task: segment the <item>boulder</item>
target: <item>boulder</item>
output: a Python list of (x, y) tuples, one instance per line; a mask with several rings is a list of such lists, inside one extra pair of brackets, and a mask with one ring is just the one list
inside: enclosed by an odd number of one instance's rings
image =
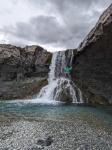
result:
[(52, 141), (53, 143), (52, 137), (46, 134), (44, 135), (41, 137), (40, 136), (37, 143), (42, 146), (47, 146), (51, 145)]

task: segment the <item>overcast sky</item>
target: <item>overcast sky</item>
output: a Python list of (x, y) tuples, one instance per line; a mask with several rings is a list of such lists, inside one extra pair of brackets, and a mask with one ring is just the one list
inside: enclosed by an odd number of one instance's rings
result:
[(102, 12), (111, 4), (112, 0), (0, 0), (0, 43), (9, 43), (14, 45), (23, 47), (26, 45), (32, 45), (34, 44), (42, 46), (46, 49), (51, 51), (68, 49), (69, 48), (77, 48), (81, 41), (85, 38), (89, 31), (93, 28)]

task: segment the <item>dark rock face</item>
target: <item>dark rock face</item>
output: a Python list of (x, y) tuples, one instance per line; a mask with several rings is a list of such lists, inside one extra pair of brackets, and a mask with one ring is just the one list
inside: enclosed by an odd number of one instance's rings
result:
[(25, 76), (26, 77), (37, 76), (47, 77), (49, 70), (49, 66), (50, 62), (46, 62), (51, 58), (51, 53), (50, 53), (46, 51), (41, 47), (35, 45), (31, 46), (25, 46), (27, 47), (23, 48), (24, 49), (10, 45), (0, 44), (0, 75), (1, 79), (5, 80), (6, 81), (10, 81), (16, 78), (18, 79), (16, 80), (23, 80)]
[(0, 82), (0, 100), (5, 100), (18, 99), (22, 99), (31, 98), (37, 95), (38, 92), (39, 94), (40, 89), (47, 84), (47, 78), (33, 77), (31, 78), (27, 78), (23, 80), (25, 81), (19, 81), (21, 82), (16, 81)]
[(100, 18), (94, 29), (90, 32), (86, 38), (80, 45), (77, 53), (74, 57), (73, 62), (73, 68), (71, 72), (72, 78), (75, 83), (81, 90), (84, 96), (86, 102), (90, 103), (107, 104), (112, 103), (112, 4), (103, 14)]
[[(26, 80), (29, 80), (31, 78), (33, 85), (34, 83), (34, 82), (32, 78), (34, 78), (34, 80), (38, 78), (44, 78), (44, 79), (48, 77), (49, 67), (52, 56), (53, 55), (49, 52), (48, 52), (41, 47), (36, 45), (30, 46), (26, 46), (26, 47), (22, 49), (22, 48), (10, 45), (4, 44), (0, 44), (0, 85), (1, 83), (0, 90), (0, 98), (2, 99), (11, 97), (14, 98), (16, 94), (17, 99), (18, 98), (22, 98), (23, 93), (19, 87), (20, 86), (24, 83), (25, 89), (28, 84), (28, 88), (29, 86), (29, 81)], [(15, 87), (15, 90), (13, 87), (13, 91), (11, 91), (9, 89), (10, 85), (11, 86)], [(18, 92), (16, 92), (19, 91), (20, 92), (18, 97)], [(26, 84), (23, 82), (26, 81)], [(3, 93), (7, 93), (7, 95), (6, 97), (6, 94)], [(31, 87), (30, 90), (32, 90)], [(13, 93), (16, 93), (14, 94), (13, 96)], [(6, 86), (7, 83), (7, 88)], [(12, 97), (11, 94), (12, 92)], [(11, 96), (7, 96), (9, 95)], [(8, 83), (9, 82), (11, 83)], [(17, 88), (17, 91), (16, 90)], [(32, 91), (31, 92), (32, 94)]]
[(62, 102), (68, 103), (72, 103), (72, 100), (68, 95), (67, 91), (63, 90), (62, 91), (60, 95), (60, 98)]

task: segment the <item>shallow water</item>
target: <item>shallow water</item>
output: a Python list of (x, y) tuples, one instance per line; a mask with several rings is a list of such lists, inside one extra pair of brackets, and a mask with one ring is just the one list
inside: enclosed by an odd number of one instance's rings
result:
[(9, 117), (13, 116), (28, 117), (36, 117), (41, 119), (54, 120), (74, 121), (82, 120), (84, 123), (88, 123), (92, 125), (92, 126), (96, 126), (100, 128), (110, 129), (108, 130), (111, 131), (112, 131), (112, 116), (103, 108), (93, 107), (81, 105), (67, 105), (59, 103), (51, 104), (45, 104), (33, 103), (18, 101), (7, 101), (5, 102), (0, 102), (0, 115), (1, 117), (5, 116)]

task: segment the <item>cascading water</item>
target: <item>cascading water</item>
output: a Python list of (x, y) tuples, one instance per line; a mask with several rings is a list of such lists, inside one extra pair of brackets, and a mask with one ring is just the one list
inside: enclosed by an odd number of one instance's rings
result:
[(38, 98), (40, 98), (48, 100), (53, 100), (53, 96), (54, 90), (57, 85), (58, 80), (56, 79), (55, 78), (55, 69), (56, 63), (57, 53), (54, 53), (53, 55), (51, 64), (50, 69), (48, 81), (48, 85), (47, 85), (41, 89), (40, 94), (39, 92)]
[(46, 100), (48, 101), (52, 100), (61, 101), (67, 102), (67, 101), (75, 103), (82, 103), (82, 95), (80, 89), (76, 87), (76, 86), (72, 81), (70, 77), (70, 74), (67, 78), (65, 71), (65, 68), (68, 67), (72, 68), (73, 52), (73, 50), (68, 50), (67, 58), (65, 55), (65, 51), (62, 51), (53, 53), (52, 61), (51, 63), (49, 75), (48, 81), (48, 85), (42, 88), (37, 98), (40, 98), (46, 101)]

